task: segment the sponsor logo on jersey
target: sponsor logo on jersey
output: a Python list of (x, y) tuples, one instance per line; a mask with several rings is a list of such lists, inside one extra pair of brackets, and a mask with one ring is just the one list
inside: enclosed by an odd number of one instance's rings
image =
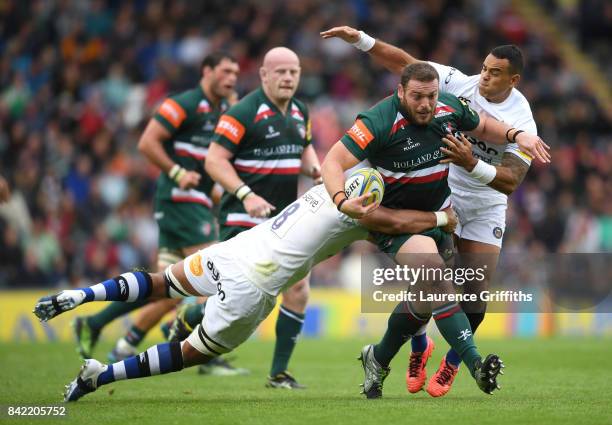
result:
[(416, 142), (411, 139), (411, 137), (408, 137), (405, 142), (407, 144), (403, 148), (404, 151), (408, 151), (418, 147), (421, 146), (420, 142)]
[(497, 239), (501, 239), (503, 235), (503, 230), (500, 228), (502, 227), (495, 227), (493, 230), (493, 234)]
[(271, 110), (269, 106), (265, 104), (261, 104), (258, 109), (256, 115), (254, 119), (254, 123), (256, 123), (263, 119), (266, 119), (270, 117), (275, 115), (275, 112)]
[(265, 139), (269, 139), (274, 138), (280, 136), (280, 132), (275, 130), (274, 126), (270, 125), (268, 127), (268, 132), (265, 136)]
[(236, 119), (228, 115), (223, 115), (220, 119), (214, 132), (225, 137), (233, 143), (235, 144), (239, 144), (245, 132), (245, 127)]
[(173, 127), (178, 128), (181, 124), (186, 118), (186, 114), (184, 110), (175, 100), (168, 98), (162, 104), (158, 109), (158, 113), (170, 123)]
[(354, 124), (348, 131), (347, 134), (361, 149), (365, 149), (368, 144), (375, 138), (370, 131), (360, 118)]
[(201, 255), (199, 254), (194, 254), (189, 262), (189, 266), (191, 273), (195, 276), (201, 276), (203, 273), (203, 269), (201, 263)]
[(453, 67), (452, 69), (451, 67), (444, 81), (445, 84), (448, 84), (452, 78), (453, 74), (456, 72), (456, 68)]

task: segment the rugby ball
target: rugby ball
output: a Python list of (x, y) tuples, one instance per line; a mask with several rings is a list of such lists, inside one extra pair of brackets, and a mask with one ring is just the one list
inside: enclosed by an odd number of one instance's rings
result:
[(365, 167), (367, 168), (361, 168), (351, 173), (345, 182), (345, 193), (348, 199), (358, 197), (369, 192), (372, 194), (363, 205), (365, 206), (377, 202), (381, 203), (384, 193), (384, 182), (381, 174), (375, 169)]

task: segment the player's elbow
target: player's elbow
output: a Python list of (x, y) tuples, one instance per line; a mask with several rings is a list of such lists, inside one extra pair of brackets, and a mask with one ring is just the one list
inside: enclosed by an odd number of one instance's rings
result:
[(504, 194), (508, 196), (512, 194), (518, 187), (520, 183), (519, 181), (513, 179), (511, 180), (505, 181), (500, 184), (496, 185), (495, 189)]

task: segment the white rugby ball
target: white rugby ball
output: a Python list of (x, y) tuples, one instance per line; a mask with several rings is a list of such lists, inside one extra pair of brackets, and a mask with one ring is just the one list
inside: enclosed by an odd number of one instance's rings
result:
[(381, 174), (375, 169), (366, 167), (355, 171), (345, 180), (345, 191), (347, 198), (351, 199), (362, 195), (369, 192), (372, 194), (363, 205), (365, 206), (377, 202), (381, 203), (384, 193), (384, 182)]

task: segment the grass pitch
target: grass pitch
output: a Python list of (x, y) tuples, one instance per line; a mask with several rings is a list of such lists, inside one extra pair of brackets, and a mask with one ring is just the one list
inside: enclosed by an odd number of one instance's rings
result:
[[(358, 394), (363, 375), (360, 365), (355, 359), (365, 341), (301, 340), (292, 361), (292, 373), (309, 388), (302, 391), (273, 390), (264, 388), (273, 346), (272, 342), (249, 341), (235, 352), (235, 364), (252, 369), (249, 376), (228, 378), (199, 376), (193, 368), (179, 373), (111, 384), (75, 403), (67, 404), (67, 417), (62, 419), (19, 418), (10, 420), (6, 415), (6, 405), (47, 405), (60, 403), (63, 386), (75, 376), (81, 364), (71, 344), (0, 344), (0, 387), (1, 423), (158, 424), (334, 424), (492, 424), (612, 424), (612, 418), (612, 340), (580, 339), (481, 341), (478, 346), (481, 353), (495, 352), (500, 354), (507, 367), (501, 379), (502, 390), (490, 396), (480, 392), (465, 370), (461, 370), (452, 390), (445, 398), (433, 399), (425, 391), (415, 395), (406, 393), (404, 379), (408, 348), (404, 347), (392, 364), (392, 372), (386, 381), (383, 400), (366, 400)], [(439, 339), (428, 369), (431, 376), (445, 351), (446, 344)], [(95, 354), (102, 360), (109, 346), (103, 344)]]

